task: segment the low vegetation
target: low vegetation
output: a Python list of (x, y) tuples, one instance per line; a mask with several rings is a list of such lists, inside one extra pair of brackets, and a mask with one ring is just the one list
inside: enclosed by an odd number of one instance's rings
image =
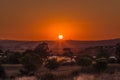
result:
[[(1, 49), (0, 52), (1, 57), (0, 59), (0, 63), (3, 64), (9, 64), (13, 65), (18, 64), (22, 64), (23, 66), (20, 70), (19, 69), (20, 73), (19, 75), (24, 76), (28, 76), (33, 75), (42, 80), (68, 80), (66, 79), (71, 80), (75, 77), (79, 76), (81, 74), (87, 74), (94, 75), (94, 79), (92, 77), (91, 80), (93, 79), (94, 80), (95, 79), (95, 75), (110, 74), (108, 75), (116, 73), (116, 71), (114, 70), (120, 71), (119, 66), (120, 68), (120, 44), (117, 44), (116, 47), (116, 58), (118, 59), (111, 58), (113, 59), (108, 58), (110, 57), (110, 55), (105, 47), (105, 50), (104, 47), (100, 47), (98, 51), (98, 54), (96, 54), (96, 58), (91, 57), (93, 56), (87, 55), (77, 55), (79, 56), (74, 55), (71, 49), (69, 48), (64, 48), (63, 51), (64, 53), (60, 56), (66, 57), (71, 59), (69, 61), (65, 60), (57, 60), (57, 58), (53, 58), (49, 59), (50, 56), (51, 58), (51, 52), (53, 51), (50, 51), (47, 43), (44, 42), (40, 44), (33, 50), (26, 50), (26, 51), (22, 53), (10, 51), (8, 50), (4, 52)], [(0, 77), (1, 79), (6, 77), (5, 71), (3, 66), (0, 65)], [(113, 66), (111, 65), (116, 65), (114, 64), (118, 64), (118, 66)], [(56, 57), (61, 57), (59, 56), (58, 56)], [(90, 80), (90, 78), (88, 79)], [(98, 78), (97, 80), (99, 80)]]
[(4, 79), (6, 75), (5, 72), (4, 68), (0, 65), (0, 78), (3, 79)]

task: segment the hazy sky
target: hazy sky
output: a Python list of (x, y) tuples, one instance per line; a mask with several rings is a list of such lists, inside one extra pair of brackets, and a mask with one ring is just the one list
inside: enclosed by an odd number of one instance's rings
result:
[(96, 40), (103, 39), (120, 38), (120, 0), (0, 0), (0, 39), (6, 39), (25, 40), (56, 40), (59, 34), (63, 34), (65, 39), (80, 40)]

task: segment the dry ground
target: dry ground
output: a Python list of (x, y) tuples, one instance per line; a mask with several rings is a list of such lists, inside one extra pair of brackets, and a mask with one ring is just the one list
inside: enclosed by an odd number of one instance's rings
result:
[[(52, 73), (57, 75), (59, 78), (58, 80), (120, 80), (120, 64), (109, 64), (108, 72), (109, 71), (113, 71), (111, 70), (115, 71), (115, 72), (111, 74), (111, 73), (96, 74), (82, 74), (82, 73), (75, 79), (73, 79), (73, 76), (71, 74), (73, 71), (78, 70), (81, 68), (78, 66), (62, 66), (55, 71), (52, 71)], [(21, 69), (22, 65), (18, 64), (19, 65), (11, 65), (7, 64), (5, 65), (1, 65), (4, 66), (6, 72), (9, 76), (18, 74), (19, 73), (19, 69)], [(45, 73), (50, 72), (49, 70), (43, 67), (42, 66), (39, 70), (37, 75), (41, 75)], [(25, 77), (21, 78), (18, 79), (18, 78), (15, 80), (36, 80), (36, 78), (32, 77)]]

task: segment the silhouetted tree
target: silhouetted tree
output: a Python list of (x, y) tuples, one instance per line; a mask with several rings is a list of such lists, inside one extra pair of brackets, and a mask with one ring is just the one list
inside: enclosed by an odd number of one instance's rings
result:
[(46, 65), (45, 63), (45, 67), (49, 69), (50, 70), (56, 70), (60, 65), (60, 63), (56, 61), (58, 60), (54, 58), (52, 59), (47, 60)]
[(12, 52), (7, 55), (8, 59), (7, 57), (7, 62), (10, 64), (20, 64), (20, 60), (22, 56), (19, 52)]
[(75, 59), (78, 66), (79, 65), (81, 67), (80, 72), (85, 73), (89, 73), (87, 72), (91, 69), (88, 69), (91, 67), (92, 63), (92, 58), (91, 58), (87, 56), (83, 56), (85, 55), (81, 56), (77, 56)]
[(86, 56), (77, 56), (75, 59), (77, 64), (83, 67), (86, 67), (91, 65), (92, 63), (92, 59), (90, 57)]
[(9, 49), (5, 51), (6, 56), (7, 55), (13, 52), (11, 51)]
[(1, 51), (0, 49), (0, 53), (3, 53), (2, 49)]
[(94, 68), (96, 72), (100, 73), (106, 70), (107, 68), (107, 66), (108, 62), (106, 58), (100, 58), (96, 60), (96, 64), (94, 64)]
[(120, 43), (116, 44), (116, 57), (119, 63), (120, 63)]
[(30, 72), (33, 71), (37, 71), (38, 69), (39, 67), (40, 69), (41, 64), (42, 66), (43, 61), (39, 56), (39, 55), (32, 53), (31, 54), (27, 54), (25, 55), (21, 58), (21, 62), (23, 65), (25, 70)]
[(29, 53), (27, 54), (34, 53), (33, 50), (29, 49), (27, 49), (27, 51), (26, 49), (24, 53), (23, 51), (23, 54), (26, 54)]
[(40, 44), (34, 49), (34, 52), (37, 54), (42, 58), (45, 59), (50, 55), (48, 44), (45, 42), (44, 42)]
[(111, 63), (117, 63), (117, 58), (109, 58), (108, 62)]
[(5, 63), (3, 64), (7, 63), (7, 58), (8, 58), (6, 53), (1, 50), (0, 51), (0, 57), (1, 55), (0, 59), (0, 63)]
[(100, 58), (105, 57), (107, 60), (110, 56), (110, 53), (108, 53), (107, 49), (105, 49), (102, 45), (99, 49), (98, 53), (96, 57), (96, 58)]
[(72, 53), (71, 48), (64, 48), (63, 51), (64, 51), (63, 56), (71, 58), (72, 61), (73, 55), (73, 51)]
[(3, 52), (4, 51), (0, 50), (0, 63), (4, 62), (2, 61), (3, 59)]

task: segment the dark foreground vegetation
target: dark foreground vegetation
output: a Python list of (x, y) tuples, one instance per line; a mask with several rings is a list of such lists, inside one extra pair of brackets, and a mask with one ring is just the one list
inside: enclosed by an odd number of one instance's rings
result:
[[(52, 52), (49, 48), (47, 43), (44, 42), (40, 44), (34, 49), (32, 50), (27, 50), (22, 53), (18, 52), (10, 51), (8, 50), (4, 52), (1, 49), (0, 52), (0, 76), (1, 80), (13, 80), (17, 78), (15, 77), (31, 76), (35, 76), (36, 78), (36, 80), (74, 80), (72, 79), (82, 74), (92, 74), (94, 75), (99, 74), (97, 75), (104, 74), (113, 74), (117, 71), (118, 72), (120, 72), (120, 44), (116, 44), (115, 46), (115, 50), (116, 50), (113, 57), (111, 57), (111, 55), (107, 48), (103, 46), (100, 46), (96, 55), (95, 56), (95, 57), (88, 55), (90, 54), (84, 55), (75, 55), (70, 48), (64, 48), (62, 53), (59, 55), (52, 54)], [(21, 64), (18, 74), (14, 75), (11, 74), (10, 77), (6, 72), (4, 64), (14, 65)], [(64, 59), (59, 59), (62, 57), (64, 57)]]

